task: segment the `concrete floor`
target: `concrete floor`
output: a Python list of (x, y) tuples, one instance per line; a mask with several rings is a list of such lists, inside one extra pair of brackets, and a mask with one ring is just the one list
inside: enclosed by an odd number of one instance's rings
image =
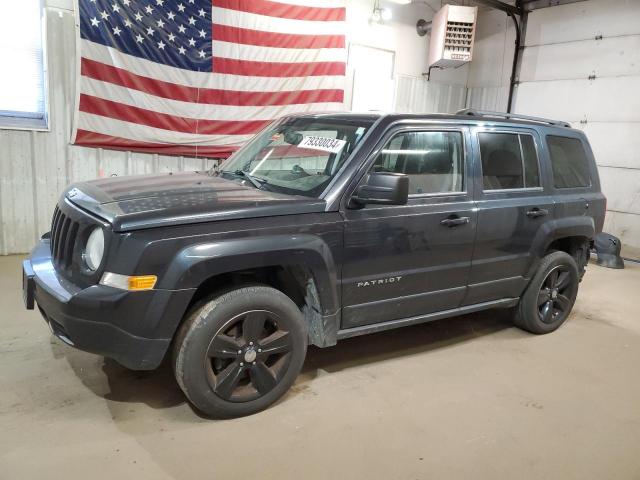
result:
[(406, 479), (508, 478), (581, 479), (640, 479), (640, 265), (629, 264), (623, 272), (590, 265), (572, 317), (557, 333), (536, 337), (512, 327), (504, 312), (489, 312), (347, 340), (328, 350), (311, 349), (304, 369), (293, 390), (271, 409), (248, 418), (213, 422), (199, 417), (185, 402), (167, 366), (151, 373), (134, 373), (104, 358), (68, 348), (49, 334), (38, 313), (23, 310), (20, 289), (20, 257), (0, 257), (0, 479), (60, 478), (217, 479), (293, 478)]

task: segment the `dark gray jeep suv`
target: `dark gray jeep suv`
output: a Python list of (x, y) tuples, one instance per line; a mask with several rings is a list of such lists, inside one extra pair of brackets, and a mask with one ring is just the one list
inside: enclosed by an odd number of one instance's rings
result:
[(214, 416), (245, 415), (264, 409), (287, 391), (302, 367), (308, 343), (325, 348), (344, 338), (491, 308), (512, 308), (516, 325), (537, 334), (552, 332), (564, 322), (572, 309), (594, 235), (602, 230), (605, 208), (593, 155), (585, 135), (562, 122), (490, 112), (462, 111), (455, 115), (324, 114), (291, 116), (275, 121), (218, 168), (211, 171), (102, 179), (73, 185), (62, 196), (54, 212), (52, 226), (23, 265), (23, 289), (26, 308), (38, 308), (56, 336), (69, 345), (113, 358), (130, 369), (155, 369), (169, 352), (178, 382), (188, 399), (201, 411)]

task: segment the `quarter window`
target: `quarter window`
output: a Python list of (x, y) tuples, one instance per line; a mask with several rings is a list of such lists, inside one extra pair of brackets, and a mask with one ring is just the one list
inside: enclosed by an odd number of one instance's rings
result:
[(424, 131), (422, 132), (404, 132), (396, 135), (388, 142), (380, 153), (372, 168), (373, 172), (386, 172), (403, 173), (409, 177), (409, 193), (414, 195), (453, 192), (463, 191), (464, 162), (462, 136), (461, 132), (448, 132)]
[(584, 147), (582, 143), (579, 139), (559, 136), (547, 136), (547, 142), (549, 149), (554, 179), (554, 184), (556, 188), (566, 188), (587, 187), (591, 185), (591, 179), (588, 161)]
[(484, 190), (516, 189), (540, 187), (540, 182), (537, 155), (533, 137), (528, 134), (502, 133), (493, 133), (483, 132), (478, 134), (479, 138), (482, 165)]

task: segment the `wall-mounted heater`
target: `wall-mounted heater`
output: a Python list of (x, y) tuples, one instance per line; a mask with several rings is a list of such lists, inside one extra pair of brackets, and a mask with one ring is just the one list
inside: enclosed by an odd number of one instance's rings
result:
[(446, 4), (435, 15), (432, 20), (428, 63), (430, 68), (443, 68), (456, 67), (472, 60), (475, 33), (477, 17), (477, 7), (455, 6)]

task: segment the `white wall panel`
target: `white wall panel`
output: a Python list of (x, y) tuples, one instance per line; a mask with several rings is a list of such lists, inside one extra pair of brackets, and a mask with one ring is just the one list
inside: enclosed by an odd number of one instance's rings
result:
[(637, 169), (640, 164), (640, 122), (609, 122), (605, 123), (595, 122), (575, 126), (584, 131), (589, 139), (598, 165), (619, 167), (629, 169)]
[(552, 44), (580, 40), (591, 39), (598, 35), (605, 37), (639, 34), (640, 24), (640, 0), (589, 0), (587, 1), (539, 9), (530, 14), (528, 20), (525, 45)]
[[(593, 73), (596, 77), (611, 76), (640, 75), (640, 35), (605, 38), (601, 40), (591, 39), (587, 40), (560, 44), (545, 45), (525, 48), (519, 78), (521, 82), (550, 80), (586, 78)], [(637, 29), (640, 33), (640, 24)]]
[(635, 169), (599, 166), (599, 172), (602, 189), (608, 196), (607, 208), (612, 211), (622, 212), (636, 215), (640, 221), (640, 169), (634, 168)]
[(516, 109), (518, 113), (541, 116), (573, 122), (582, 120), (602, 122), (633, 122), (640, 118), (640, 96), (638, 92), (640, 85), (640, 75), (631, 77), (609, 77), (592, 80), (582, 79), (576, 80), (538, 81), (521, 83), (518, 87)]

